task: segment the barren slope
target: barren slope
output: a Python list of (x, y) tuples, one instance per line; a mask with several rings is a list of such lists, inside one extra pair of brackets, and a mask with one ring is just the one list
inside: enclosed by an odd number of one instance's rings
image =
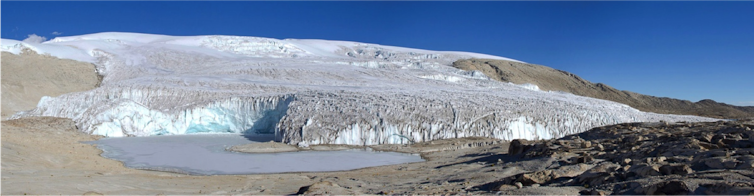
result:
[(95, 67), (93, 64), (43, 55), (40, 55), (33, 51), (29, 50), (18, 55), (7, 52), (2, 52), (2, 118), (8, 117), (19, 111), (30, 110), (35, 108), (40, 99), (44, 96), (58, 96), (66, 93), (90, 90), (96, 87), (100, 80), (95, 71)]
[(725, 104), (706, 99), (698, 102), (694, 102), (664, 97), (657, 97), (626, 91), (621, 91), (601, 83), (592, 83), (574, 74), (544, 66), (511, 61), (482, 59), (467, 59), (453, 62), (454, 67), (468, 71), (473, 70), (481, 71), (490, 78), (500, 81), (518, 84), (530, 83), (536, 85), (543, 90), (562, 91), (578, 95), (613, 101), (626, 104), (639, 110), (658, 113), (695, 115), (718, 118), (732, 119), (754, 117), (754, 107), (744, 107)]

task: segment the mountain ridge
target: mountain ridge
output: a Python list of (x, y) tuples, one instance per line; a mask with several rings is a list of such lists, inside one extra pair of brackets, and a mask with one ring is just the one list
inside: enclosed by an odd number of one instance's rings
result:
[(736, 106), (717, 102), (713, 100), (707, 99), (694, 102), (666, 97), (659, 97), (623, 90), (619, 90), (602, 83), (593, 83), (569, 72), (540, 65), (492, 59), (463, 59), (453, 63), (453, 67), (468, 71), (480, 71), (492, 79), (499, 81), (517, 84), (531, 83), (543, 90), (550, 90), (567, 92), (572, 94), (619, 102), (643, 111), (668, 114), (693, 115), (726, 119), (741, 119), (754, 117), (754, 106)]

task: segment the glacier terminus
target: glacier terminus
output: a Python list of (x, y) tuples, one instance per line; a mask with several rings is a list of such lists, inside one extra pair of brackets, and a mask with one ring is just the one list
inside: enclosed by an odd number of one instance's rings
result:
[(458, 59), (482, 58), (518, 61), (513, 59), (476, 53), (434, 51), (342, 41), (285, 39), (233, 36), (171, 36), (133, 33), (98, 33), (88, 35), (61, 37), (39, 44), (8, 40), (2, 41), (2, 50), (17, 54), (26, 49), (57, 57), (93, 63), (103, 79), (99, 87), (89, 91), (69, 93), (56, 97), (44, 97), (33, 110), (18, 113), (11, 118), (31, 116), (53, 116), (73, 119), (81, 130), (87, 133), (112, 137), (191, 134), (207, 133), (274, 134), (276, 141), (302, 146), (325, 144), (371, 145), (380, 144), (398, 144), (464, 137), (485, 137), (501, 139), (550, 139), (585, 131), (594, 127), (627, 122), (650, 121), (715, 121), (710, 118), (642, 112), (623, 104), (554, 91), (542, 91), (532, 84), (519, 85), (494, 81), (477, 71), (464, 71), (448, 66)]

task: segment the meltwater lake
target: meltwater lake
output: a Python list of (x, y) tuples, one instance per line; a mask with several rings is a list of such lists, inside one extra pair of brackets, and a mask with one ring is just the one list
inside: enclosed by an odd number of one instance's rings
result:
[(85, 143), (96, 144), (99, 149), (103, 150), (102, 156), (123, 162), (126, 167), (201, 175), (255, 174), (264, 173), (307, 172), (337, 171), (350, 170), (368, 167), (425, 161), (419, 155), (391, 152), (382, 152), (358, 149), (335, 151), (308, 151), (273, 153), (243, 153), (226, 151), (225, 149), (233, 146), (263, 141), (267, 138), (247, 138), (242, 135), (230, 134), (199, 134), (195, 135), (181, 135), (138, 137), (106, 138)]

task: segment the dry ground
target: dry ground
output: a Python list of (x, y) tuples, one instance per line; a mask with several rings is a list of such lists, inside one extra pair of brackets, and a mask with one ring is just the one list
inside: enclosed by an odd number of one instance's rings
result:
[(35, 108), (37, 104), (43, 96), (50, 96), (52, 97), (67, 93), (73, 92), (90, 90), (96, 87), (102, 79), (96, 73), (94, 64), (65, 59), (61, 59), (46, 55), (40, 55), (31, 50), (27, 50), (19, 55), (17, 55), (7, 52), (2, 52), (1, 56), (2, 82), (2, 118), (4, 119), (19, 111), (30, 110)]

